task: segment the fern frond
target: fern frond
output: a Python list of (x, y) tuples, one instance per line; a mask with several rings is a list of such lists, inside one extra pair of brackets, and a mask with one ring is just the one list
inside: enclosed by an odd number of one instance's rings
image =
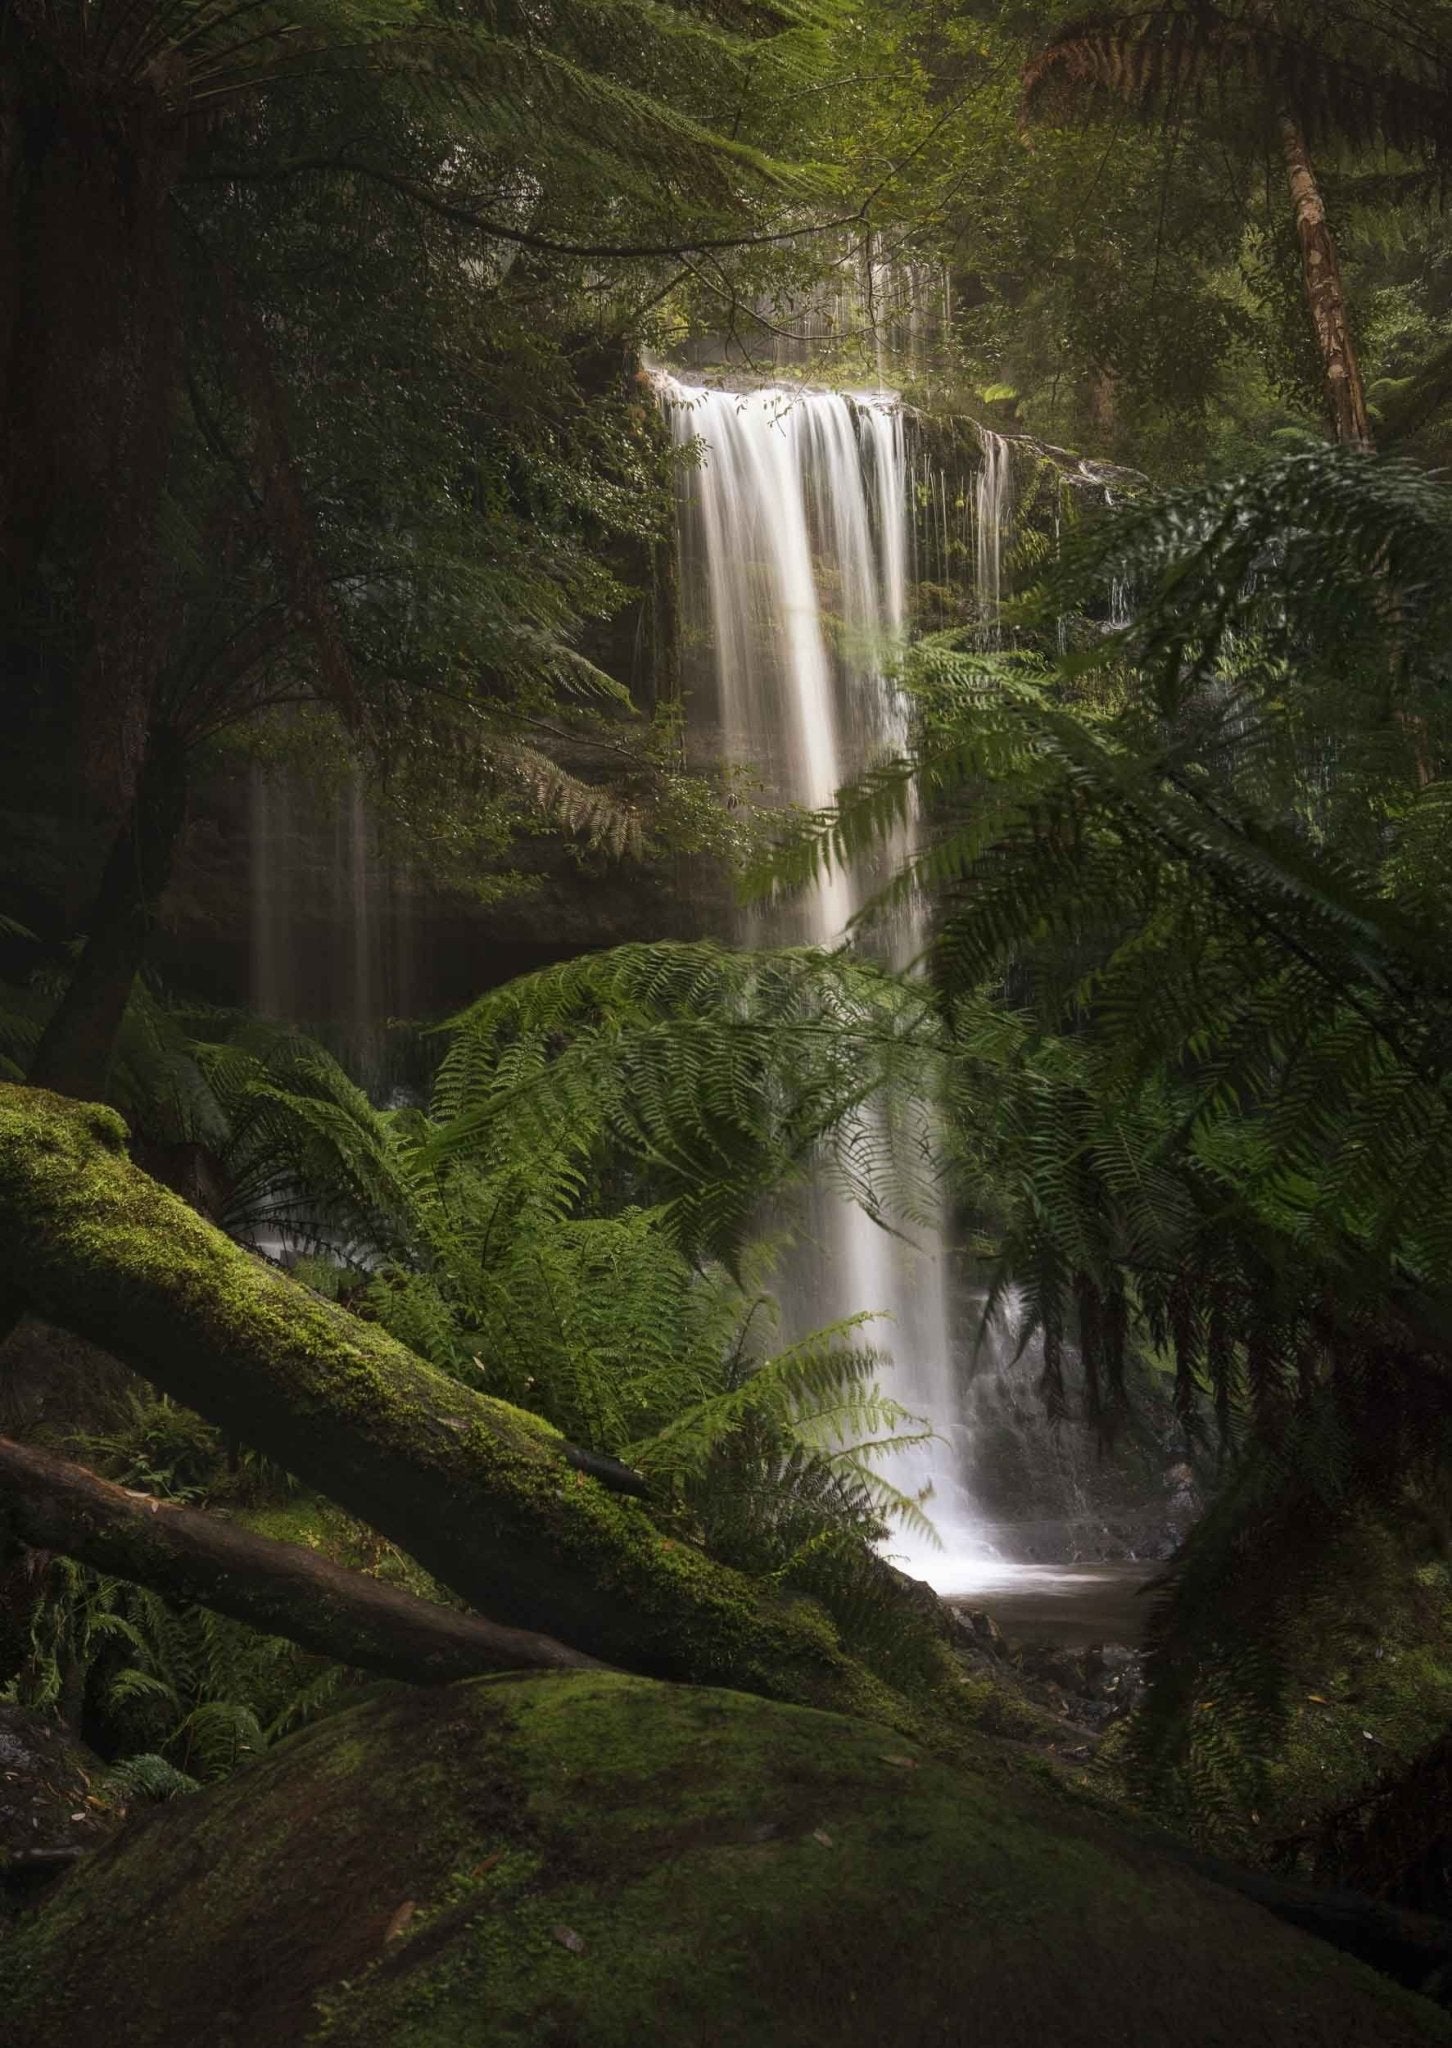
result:
[(1314, 139), (1442, 155), (1448, 121), (1452, 45), (1429, 24), (1423, 33), (1400, 32), (1393, 21), (1369, 22), (1364, 10), (1332, 0), (1312, 9), (1291, 4), (1270, 13), (1250, 0), (1172, 0), (1131, 10), (1088, 12), (1061, 25), (1024, 73), (1025, 102), (1034, 114), (1072, 113), (1098, 94), (1152, 118), (1240, 109), (1248, 100), (1265, 125), (1288, 109)]

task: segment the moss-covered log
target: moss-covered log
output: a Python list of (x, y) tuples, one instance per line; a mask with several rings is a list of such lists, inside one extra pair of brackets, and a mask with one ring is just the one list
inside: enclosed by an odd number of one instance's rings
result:
[(416, 1683), (438, 1683), (506, 1670), (589, 1668), (596, 1661), (548, 1637), (450, 1610), (339, 1564), (305, 1547), (264, 1537), (212, 1514), (125, 1490), (63, 1460), (0, 1437), (0, 1528), (35, 1548), (51, 1550), (143, 1585), (181, 1603), (200, 1603), (336, 1661)]
[(36, 1313), (96, 1342), (216, 1424), (258, 1447), (410, 1553), (435, 1577), (493, 1619), (556, 1636), (610, 1662), (654, 1675), (728, 1685), (803, 1702), (901, 1719), (904, 1704), (843, 1653), (826, 1618), (810, 1604), (772, 1601), (748, 1580), (662, 1533), (639, 1502), (610, 1492), (568, 1463), (560, 1437), (543, 1420), (454, 1383), (391, 1338), (247, 1254), (128, 1160), (123, 1122), (110, 1110), (15, 1086), (0, 1086), (0, 1288), (18, 1288)]

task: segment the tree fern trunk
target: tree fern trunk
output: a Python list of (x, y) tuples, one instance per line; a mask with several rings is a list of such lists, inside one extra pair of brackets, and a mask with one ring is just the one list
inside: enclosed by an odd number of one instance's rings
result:
[(1362, 376), (1351, 332), (1338, 252), (1326, 218), (1324, 203), (1301, 126), (1290, 114), (1281, 116), (1280, 129), (1301, 253), (1305, 291), (1321, 362), (1326, 399), (1338, 443), (1370, 450), (1372, 441)]

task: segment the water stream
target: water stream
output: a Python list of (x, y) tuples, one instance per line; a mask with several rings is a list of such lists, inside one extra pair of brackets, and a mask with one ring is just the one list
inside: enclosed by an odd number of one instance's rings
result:
[[(677, 444), (699, 443), (697, 462), (682, 467), (682, 609), (693, 683), (723, 760), (760, 777), (770, 803), (815, 809), (872, 762), (900, 749), (906, 738), (906, 704), (890, 676), (905, 636), (911, 531), (902, 410), (885, 397), (764, 389), (735, 393), (662, 379), (662, 394)], [(929, 1490), (926, 1507), (943, 1547), (898, 1531), (890, 1548), (907, 1569), (946, 1590), (961, 1590), (979, 1571), (989, 1551), (965, 1478), (968, 1448), (960, 1382), (954, 1365), (943, 1232), (930, 1223), (888, 1233), (859, 1206), (822, 1188), (813, 1199), (799, 1246), (783, 1277), (784, 1308), (793, 1333), (867, 1310), (884, 1318), (866, 1334), (891, 1359), (881, 1381), (887, 1394), (932, 1425), (932, 1440), (895, 1452), (887, 1475), (909, 1492)], [(751, 913), (740, 935), (758, 943), (839, 944), (873, 877), (836, 869), (786, 907)], [(907, 969), (922, 954), (928, 937), (925, 905), (907, 902), (892, 914), (879, 945), (893, 964)], [(911, 823), (891, 853), (909, 851)]]
[(248, 785), (248, 840), (250, 865), (249, 1004), (264, 1019), (293, 1024), (324, 1038), (342, 1056), (352, 1076), (372, 1089), (379, 1085), (386, 1018), (407, 1012), (409, 970), (406, 909), (396, 877), (381, 860), (361, 772), (355, 769), (336, 782), (310, 777), (298, 764), (253, 764)]

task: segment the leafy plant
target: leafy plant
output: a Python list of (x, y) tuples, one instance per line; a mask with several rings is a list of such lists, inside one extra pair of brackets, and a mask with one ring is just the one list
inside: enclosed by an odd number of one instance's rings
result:
[[(58, 1557), (50, 1561), (42, 1594), (33, 1610), (26, 1663), (6, 1688), (6, 1696), (35, 1711), (60, 1713), (75, 1727), (103, 1733), (109, 1747), (122, 1753), (123, 1765), (148, 1756), (162, 1759), (170, 1792), (186, 1789), (175, 1773), (194, 1783), (226, 1775), (283, 1733), (331, 1703), (348, 1680), (342, 1668), (306, 1656), (291, 1645), (199, 1608), (175, 1609), (150, 1590)], [(157, 1797), (157, 1790), (134, 1784), (131, 1788)]]
[(983, 657), (941, 640), (921, 655), (921, 743), (805, 826), (766, 877), (782, 887), (888, 839), (910, 800), (936, 825), (888, 893), (932, 889), (942, 909), (932, 961), (947, 1018), (949, 1086), (964, 1193), (1043, 1340), (1049, 1402), (1062, 1412), (1076, 1349), (1089, 1416), (1107, 1431), (1120, 1419), (1130, 1345), (1170, 1348), (1187, 1430), (1204, 1387), (1220, 1415), (1227, 1475), (1222, 1499), (1191, 1540), (1153, 1634), (1155, 1682), (1138, 1734), (1145, 1780), (1171, 1800), (1178, 1772), (1243, 1796), (1285, 1715), (1287, 1644), (1297, 1619), (1378, 1522), (1414, 1544), (1446, 1519), (1452, 1463), (1447, 1383), (1452, 1337), (1445, 1277), (1452, 1248), (1451, 989), (1444, 966), (1452, 582), (1445, 571), (1452, 503), (1444, 485), (1406, 466), (1307, 451), (1216, 484), (1139, 502), (1072, 543), (1019, 617), (1024, 629), (1103, 614), (1111, 585), (1134, 592), (1131, 623), (1117, 632), (1084, 624), (1066, 656)]
[[(651, 1479), (660, 1511), (727, 1560), (822, 1599), (881, 1661), (912, 1654), (920, 1632), (873, 1555), (895, 1522), (927, 1532), (931, 1506), (891, 1482), (891, 1452), (921, 1440), (925, 1426), (880, 1394), (866, 1314), (803, 1336), (782, 1337), (770, 1284), (780, 1239), (762, 1238), (763, 1205), (818, 1171), (880, 1213), (889, 1195), (924, 1204), (935, 1169), (926, 1094), (939, 1052), (937, 1024), (922, 990), (844, 953), (737, 954), (704, 944), (629, 948), (551, 969), (494, 992), (450, 1024), (429, 1108), (378, 1109), (316, 1042), (255, 1020), (176, 1016), (142, 993), (125, 1028), (130, 1114), (183, 1152), (202, 1151), (219, 1222), (462, 1379), (549, 1417), (575, 1442), (629, 1460)], [(269, 1675), (282, 1647), (258, 1643), (259, 1670), (229, 1679), (218, 1662), (248, 1634), (97, 1579), (71, 1577), (48, 1598), (25, 1682), (32, 1697), (54, 1705), (67, 1667), (134, 1740), (204, 1775), (268, 1740), (290, 1702)], [(181, 1410), (142, 1397), (77, 1447), (124, 1483), (191, 1500), (222, 1501), (276, 1488), (245, 1451), (240, 1474), (225, 1474), (217, 1439)]]

